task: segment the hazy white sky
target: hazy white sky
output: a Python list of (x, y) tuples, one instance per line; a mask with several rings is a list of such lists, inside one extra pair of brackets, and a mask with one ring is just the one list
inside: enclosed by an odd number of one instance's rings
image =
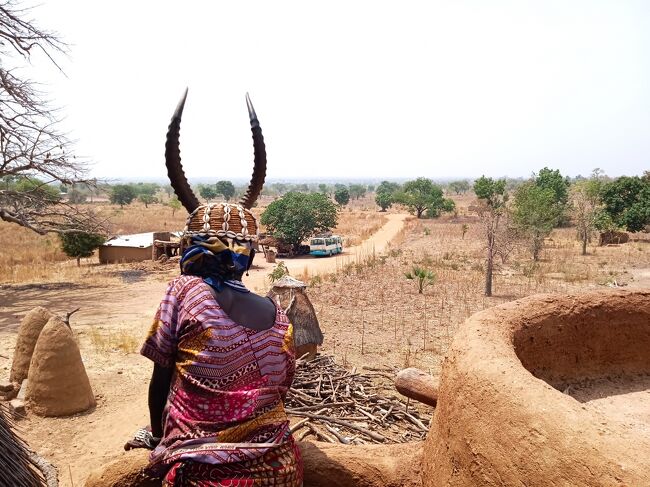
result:
[(247, 178), (252, 168), (252, 146), (244, 96), (249, 91), (266, 137), (270, 177), (363, 178), (426, 176), (436, 178), (487, 175), (525, 176), (546, 165), (569, 175), (586, 174), (598, 166), (610, 175), (637, 174), (650, 167), (650, 2), (642, 0), (530, 1), (283, 1), (209, 2), (49, 0), (32, 12), (42, 27), (58, 31), (71, 46), (69, 59), (60, 58), (66, 77), (36, 58), (38, 80), (48, 83), (52, 99), (65, 110), (65, 127), (77, 141), (77, 153), (94, 160), (93, 175), (112, 177), (164, 177), (164, 137), (171, 114), (186, 85), (190, 90), (182, 124), (181, 151), (189, 177)]

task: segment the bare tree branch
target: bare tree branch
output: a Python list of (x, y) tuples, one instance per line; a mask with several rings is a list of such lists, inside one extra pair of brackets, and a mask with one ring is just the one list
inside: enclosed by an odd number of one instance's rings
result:
[(20, 8), (20, 0), (0, 0), (0, 219), (23, 226), (41, 234), (53, 232), (92, 231), (104, 233), (106, 223), (99, 220), (91, 210), (80, 208), (62, 201), (53, 189), (53, 184), (94, 186), (94, 181), (87, 177), (87, 164), (70, 153), (70, 140), (58, 128), (59, 124), (58, 111), (50, 105), (36, 83), (19, 75), (19, 66), (10, 66), (11, 62), (25, 65), (35, 50), (41, 51), (60, 70), (53, 56), (66, 53), (67, 47), (55, 33), (43, 30), (29, 17), (32, 11), (28, 8)]

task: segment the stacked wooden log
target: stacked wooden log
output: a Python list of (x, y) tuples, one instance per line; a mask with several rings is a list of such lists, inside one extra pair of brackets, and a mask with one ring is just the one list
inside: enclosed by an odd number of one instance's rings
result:
[(348, 370), (338, 365), (331, 356), (319, 356), (310, 362), (298, 360), (294, 382), (286, 401), (287, 412), (293, 420), (292, 432), (297, 439), (301, 440), (309, 436), (321, 441), (346, 444), (397, 443), (425, 439), (431, 415), (420, 412), (407, 400), (403, 401), (385, 391), (385, 387), (378, 383), (380, 378), (393, 380), (398, 369), (382, 368), (365, 368), (362, 372), (355, 368)]

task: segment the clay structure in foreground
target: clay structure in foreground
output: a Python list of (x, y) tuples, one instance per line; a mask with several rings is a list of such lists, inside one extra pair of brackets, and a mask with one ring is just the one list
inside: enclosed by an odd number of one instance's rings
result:
[[(650, 485), (650, 456), (640, 452), (650, 452), (650, 393), (650, 292), (606, 291), (579, 295), (530, 297), (478, 313), (464, 323), (456, 335), (443, 367), (432, 428), (424, 444), (355, 446), (340, 446), (303, 443), (306, 486), (487, 486), (520, 485), (532, 486), (569, 485), (575, 486)], [(145, 480), (139, 474), (146, 463), (146, 451), (131, 452), (90, 477), (86, 486), (140, 486), (161, 484)]]

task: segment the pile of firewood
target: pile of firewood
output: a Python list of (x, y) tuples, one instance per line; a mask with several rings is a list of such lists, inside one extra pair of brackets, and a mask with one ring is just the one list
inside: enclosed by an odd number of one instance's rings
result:
[(286, 409), (290, 417), (301, 418), (290, 428), (298, 441), (312, 434), (319, 441), (349, 444), (380, 443), (399, 443), (416, 440), (422, 440), (426, 435), (431, 416), (417, 411), (407, 400), (401, 401), (396, 397), (382, 392), (385, 388), (376, 382), (378, 378), (393, 379), (398, 369), (380, 368), (364, 368), (364, 372), (360, 372), (355, 369), (348, 370), (336, 364), (332, 356), (320, 356), (309, 362), (298, 360), (294, 382), (287, 396)]

